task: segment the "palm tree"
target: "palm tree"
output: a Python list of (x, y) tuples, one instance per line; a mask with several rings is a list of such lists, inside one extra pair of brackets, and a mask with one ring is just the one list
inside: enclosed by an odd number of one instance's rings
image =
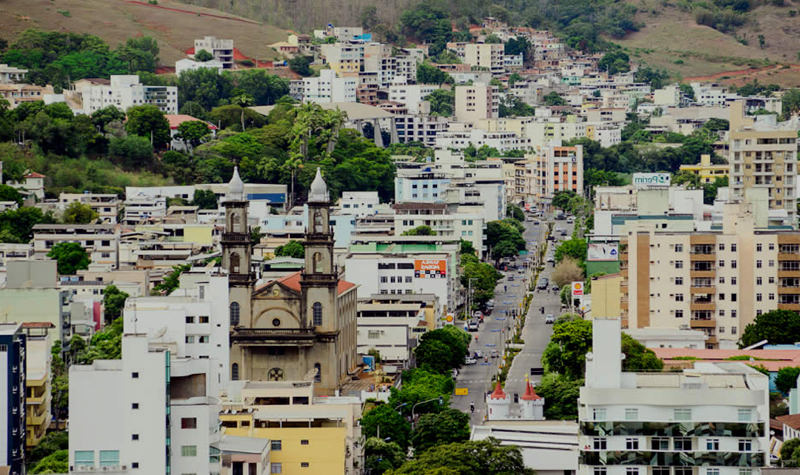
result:
[(241, 108), (241, 121), (242, 131), (245, 131), (245, 123), (244, 116), (246, 107), (253, 105), (254, 99), (250, 94), (243, 93), (233, 98), (233, 103), (237, 105)]

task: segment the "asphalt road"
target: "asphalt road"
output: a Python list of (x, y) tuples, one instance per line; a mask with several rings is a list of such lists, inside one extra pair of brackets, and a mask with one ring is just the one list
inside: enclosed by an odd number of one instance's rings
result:
[[(487, 316), (477, 332), (472, 333), (476, 338), (471, 342), (470, 353), (478, 351), (489, 355), (494, 348), (503, 355), (505, 342), (515, 321), (512, 315), (512, 310), (520, 311), (522, 302), (530, 285), (530, 273), (527, 269), (523, 272), (513, 271), (506, 272), (503, 279), (499, 281), (495, 291), (495, 307), (493, 313)], [(544, 316), (538, 310), (544, 305), (547, 313), (559, 314), (560, 304), (556, 293), (536, 291), (523, 332), (524, 347), (514, 360), (506, 384), (507, 390), (521, 395), (524, 391), (524, 378), (531, 368), (540, 366), (541, 354), (549, 341), (553, 326), (544, 324)], [(456, 388), (466, 388), (469, 394), (465, 396), (453, 396), (451, 406), (466, 412), (470, 412), (470, 402), (475, 403), (475, 411), (470, 421), (475, 424), (481, 423), (486, 412), (485, 395), (492, 390), (491, 383), (492, 376), (498, 373), (501, 362), (500, 358), (490, 358), (488, 362), (481, 359), (477, 364), (462, 367), (456, 381)], [(528, 243), (529, 256), (534, 259), (534, 250), (537, 244), (544, 241), (547, 227), (545, 222), (536, 225), (526, 220), (523, 236)], [(560, 220), (555, 227), (566, 228), (571, 235), (572, 226)], [(548, 276), (553, 267), (548, 265), (541, 275)], [(525, 258), (520, 258), (516, 261), (521, 264)]]

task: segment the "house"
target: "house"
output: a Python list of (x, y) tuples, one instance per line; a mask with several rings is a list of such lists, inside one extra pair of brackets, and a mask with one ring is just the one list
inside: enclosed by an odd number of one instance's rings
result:
[[(186, 122), (201, 121), (201, 120), (189, 115), (183, 114), (166, 114), (165, 118), (169, 121), (170, 133), (172, 140), (170, 146), (172, 150), (187, 151), (191, 149), (192, 145), (181, 138), (179, 132), (179, 126)], [(209, 139), (213, 139), (216, 135), (218, 127), (210, 123), (205, 122), (210, 132)]]

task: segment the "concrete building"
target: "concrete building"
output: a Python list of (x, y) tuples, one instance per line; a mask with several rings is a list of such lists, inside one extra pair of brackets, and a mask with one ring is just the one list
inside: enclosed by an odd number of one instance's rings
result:
[(192, 60), (194, 59), (184, 58), (175, 62), (175, 74), (179, 76), (186, 71), (192, 71), (205, 68), (208, 69), (213, 69), (220, 73), (225, 68), (225, 64), (218, 60), (214, 59), (205, 62)]
[(341, 214), (359, 216), (374, 214), (378, 211), (380, 203), (379, 197), (377, 191), (344, 191), (338, 204)]
[(394, 119), (398, 142), (402, 143), (419, 142), (432, 149), (436, 144), (436, 139), (438, 135), (446, 132), (448, 128), (449, 120), (444, 117), (432, 115), (411, 115), (402, 114), (395, 115)]
[(660, 232), (652, 225), (631, 226), (621, 241), (620, 254), (622, 281), (621, 309), (623, 325), (632, 328), (665, 328), (702, 330), (708, 338), (706, 342), (708, 348), (735, 348), (743, 330), (760, 314), (777, 309), (800, 311), (800, 234), (793, 231), (756, 228), (754, 215), (745, 207), (728, 205), (721, 229), (702, 232)]
[(28, 84), (0, 83), (0, 97), (8, 101), (12, 110), (23, 102), (30, 102), (43, 101), (45, 96), (54, 93), (53, 87), (48, 85), (46, 86), (40, 86)]
[(710, 184), (715, 182), (717, 178), (727, 178), (730, 168), (728, 164), (711, 164), (711, 156), (707, 154), (702, 154), (700, 163), (692, 165), (680, 165), (680, 171), (686, 171), (699, 176), (701, 184)]
[(303, 78), (303, 102), (320, 103), (356, 102), (357, 78), (351, 76), (339, 77), (335, 71), (331, 69), (321, 70), (319, 77)]
[(780, 217), (785, 217), (785, 224), (797, 228), (796, 192), (797, 188), (797, 143), (800, 124), (797, 119), (778, 123), (775, 115), (745, 116), (745, 102), (739, 101), (731, 105), (730, 128), (730, 150), (728, 160), (730, 167), (730, 185), (735, 197), (743, 197), (747, 189), (766, 189), (768, 192), (770, 213)]
[(362, 474), (363, 464), (363, 440), (360, 427), (357, 422), (361, 415), (361, 403), (359, 398), (334, 396), (326, 397), (315, 397), (314, 383), (310, 381), (240, 381), (231, 384), (222, 402), (222, 410), (219, 417), (225, 435), (266, 439), (270, 440), (270, 473), (280, 473), (290, 475), (309, 473), (339, 473), (350, 475)]
[(86, 251), (92, 263), (109, 265), (113, 268), (117, 268), (119, 264), (119, 252), (120, 236), (119, 231), (114, 225), (108, 224), (38, 224), (33, 227), (33, 242), (35, 254), (38, 259), (45, 259), (54, 245), (65, 242), (72, 242), (79, 243)]
[(4, 64), (0, 64), (0, 84), (20, 83), (24, 81), (27, 74), (29, 70), (22, 69)]
[(357, 320), (358, 328), (357, 338), (359, 355), (366, 355), (372, 350), (378, 350), (382, 361), (397, 363), (407, 368), (412, 356), (412, 351), (416, 346), (419, 337), (428, 330), (428, 323), (425, 317), (425, 305), (420, 303), (390, 303), (376, 302), (371, 298), (359, 299)]
[(395, 236), (401, 236), (405, 232), (420, 226), (429, 226), (440, 239), (448, 240), (453, 239), (457, 240), (461, 239), (471, 242), (474, 248), (480, 253), (486, 252), (483, 243), (485, 229), (487, 220), (483, 213), (483, 207), (474, 207), (463, 212), (456, 210), (450, 210), (447, 204), (441, 203), (398, 203), (393, 206), (395, 211), (394, 222), (394, 228)]
[(505, 71), (505, 57), (503, 43), (448, 43), (447, 48), (455, 52), (461, 61), (471, 67), (484, 69), (492, 73), (492, 75), (502, 75)]
[(138, 193), (133, 194), (126, 194), (126, 199), (124, 203), (124, 208), (123, 223), (131, 225), (144, 224), (161, 221), (166, 217), (167, 209), (167, 201), (166, 197), (160, 196), (153, 196), (148, 194)]
[(579, 195), (583, 194), (583, 150), (580, 144), (572, 147), (548, 146), (538, 153), (531, 156), (526, 156), (527, 159), (535, 161), (536, 165), (533, 195), (533, 202), (541, 209), (550, 210), (553, 197), (560, 191), (573, 191)]
[(36, 446), (44, 437), (51, 422), (51, 346), (54, 339), (47, 336), (53, 324), (42, 322), (21, 324), (26, 337), (25, 365), (26, 391), (25, 404), (26, 408), (25, 423), (25, 446), (29, 450)]
[(520, 137), (517, 133), (505, 131), (486, 131), (481, 129), (453, 130), (452, 122), (448, 131), (437, 134), (435, 141), (435, 148), (438, 150), (445, 150), (450, 149), (462, 151), (471, 146), (478, 149), (484, 146), (496, 149), (499, 153), (503, 153), (514, 150), (526, 150), (530, 149), (530, 141)]
[(140, 84), (138, 75), (111, 75), (109, 85), (97, 85), (85, 84), (77, 91), (82, 94), (83, 104), (83, 110), (85, 114), (91, 114), (105, 107), (114, 106), (124, 112), (131, 107), (141, 105), (152, 105), (157, 107), (166, 114), (178, 114), (178, 97), (177, 86), (149, 86)]
[(73, 202), (77, 202), (88, 205), (92, 210), (96, 212), (101, 223), (106, 224), (116, 224), (120, 206), (119, 200), (116, 194), (78, 193), (61, 193), (58, 198), (59, 204), (59, 209), (63, 211), (67, 207)]
[(8, 465), (11, 475), (23, 475), (25, 471), (26, 413), (25, 393), (26, 389), (26, 373), (25, 369), (26, 359), (26, 337), (19, 323), (0, 323), (0, 370), (4, 374), (0, 381), (0, 424), (3, 434), (0, 438), (0, 467)]
[(499, 113), (499, 92), (498, 87), (484, 84), (476, 84), (474, 85), (463, 85), (455, 87), (455, 105), (454, 116), (457, 122), (474, 123), (482, 119), (489, 119), (498, 117)]
[(338, 74), (353, 73), (357, 74), (362, 70), (364, 59), (364, 45), (357, 43), (340, 43), (326, 44), (320, 45), (320, 51), (326, 62), (330, 67), (332, 71)]
[(578, 473), (582, 475), (606, 474), (610, 475), (655, 474), (739, 475), (744, 470), (752, 474), (759, 474), (762, 467), (769, 465), (769, 402), (768, 377), (742, 363), (696, 363), (693, 369), (676, 372), (642, 373), (622, 372), (621, 334), (619, 319), (594, 319), (593, 324), (594, 351), (587, 354), (586, 378), (578, 399), (579, 438), (580, 456)]
[(90, 365), (71, 365), (70, 370), (69, 412), (70, 416), (69, 447), (69, 473), (102, 471), (120, 474), (157, 473), (220, 473), (220, 459), (217, 444), (220, 436), (218, 416), (219, 408), (217, 399), (208, 393), (208, 361), (173, 357), (170, 344), (151, 344), (147, 335), (126, 333), (122, 339), (122, 358), (118, 360), (96, 360)]
[(234, 69), (234, 43), (232, 39), (220, 39), (213, 36), (205, 36), (203, 39), (194, 39), (194, 50), (195, 54), (201, 50), (211, 53), (215, 60), (221, 63), (224, 69)]
[(389, 101), (396, 102), (405, 105), (409, 114), (415, 115), (420, 113), (420, 103), (424, 101), (426, 97), (441, 87), (439, 85), (423, 84), (394, 84), (389, 87), (389, 93), (388, 97)]

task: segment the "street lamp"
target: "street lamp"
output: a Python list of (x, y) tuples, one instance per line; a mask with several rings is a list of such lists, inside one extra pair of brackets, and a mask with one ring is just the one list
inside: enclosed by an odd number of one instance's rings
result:
[(438, 400), (439, 404), (442, 405), (444, 404), (443, 396), (439, 396), (438, 398), (434, 398), (424, 401), (419, 402), (413, 405), (412, 408), (412, 430), (415, 424), (415, 409), (418, 405)]

